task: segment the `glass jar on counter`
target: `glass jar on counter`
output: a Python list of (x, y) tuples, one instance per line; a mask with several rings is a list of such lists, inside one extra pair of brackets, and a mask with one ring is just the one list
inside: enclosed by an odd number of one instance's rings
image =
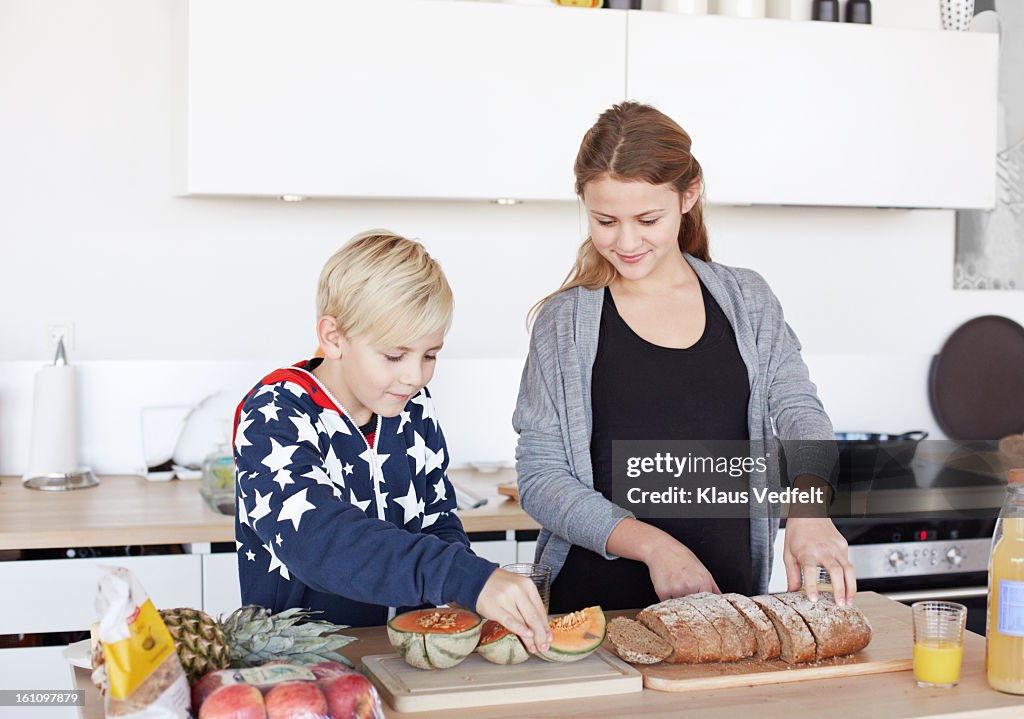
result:
[(986, 645), (986, 672), (989, 686), (999, 691), (1015, 694), (1024, 694), (1024, 469), (1016, 468), (1009, 471), (1006, 497), (996, 524), (989, 564)]
[(230, 446), (226, 443), (220, 443), (203, 460), (200, 492), (212, 509), (226, 515), (234, 515), (235, 507), (235, 479), (233, 454)]

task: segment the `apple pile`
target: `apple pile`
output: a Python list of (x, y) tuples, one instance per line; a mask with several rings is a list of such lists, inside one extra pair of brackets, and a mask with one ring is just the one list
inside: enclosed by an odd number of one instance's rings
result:
[(324, 662), (301, 666), (273, 662), (250, 669), (228, 669), (209, 672), (192, 687), (193, 708), (199, 719), (383, 719), (383, 711), (377, 691), (364, 675), (337, 662)]

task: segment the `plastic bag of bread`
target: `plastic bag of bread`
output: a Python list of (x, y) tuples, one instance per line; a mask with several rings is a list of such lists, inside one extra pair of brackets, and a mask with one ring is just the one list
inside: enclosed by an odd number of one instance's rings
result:
[(159, 614), (140, 583), (129, 570), (122, 567), (103, 567), (104, 573), (100, 578), (96, 606), (99, 616), (99, 639), (102, 645), (108, 685), (104, 703), (106, 717), (129, 717), (133, 719), (189, 719), (191, 715), (188, 683), (177, 656), (172, 638)]
[(377, 691), (364, 675), (339, 663), (330, 661), (309, 665), (299, 665), (274, 662), (251, 668), (217, 670), (204, 675), (192, 688), (193, 708), (199, 719), (227, 719), (273, 717), (311, 719), (384, 719), (383, 709)]

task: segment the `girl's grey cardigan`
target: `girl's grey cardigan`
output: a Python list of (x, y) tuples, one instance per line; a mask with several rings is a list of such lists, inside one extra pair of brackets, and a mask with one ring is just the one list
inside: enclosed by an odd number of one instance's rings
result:
[[(609, 535), (621, 520), (634, 515), (594, 491), (590, 449), (592, 426), (591, 389), (592, 369), (597, 349), (603, 292), (579, 287), (558, 294), (545, 304), (535, 322), (512, 423), (518, 437), (516, 465), (521, 505), (542, 527), (536, 551), (537, 560), (551, 566), (553, 578), (561, 568), (572, 543), (613, 559), (606, 546)], [(685, 258), (724, 311), (734, 331), (740, 354), (747, 368), (750, 387), (748, 415), (749, 436), (752, 442), (767, 440), (830, 440), (786, 443), (786, 455), (790, 477), (809, 473), (829, 480), (836, 459), (832, 425), (821, 404), (800, 353), (799, 341), (784, 319), (781, 305), (763, 278), (754, 271), (705, 262), (686, 254)], [(755, 591), (766, 593), (771, 572), (773, 542), (779, 526), (779, 507), (750, 504), (750, 537)], [(751, 475), (751, 487), (780, 488), (778, 469), (769, 463), (769, 472)]]

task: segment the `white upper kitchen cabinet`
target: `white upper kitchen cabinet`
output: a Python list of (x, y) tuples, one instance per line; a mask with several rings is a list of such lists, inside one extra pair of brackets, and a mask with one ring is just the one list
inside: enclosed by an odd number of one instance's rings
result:
[(896, 29), (838, 23), (698, 17), (649, 12), (629, 13), (627, 95), (631, 99), (652, 103), (679, 122), (693, 136), (693, 151), (705, 171), (707, 199), (715, 203), (950, 208), (991, 208), (995, 198), (997, 36), (988, 34)]
[(175, 106), (179, 148), (175, 192), (188, 195), (317, 196), (559, 200), (574, 198), (572, 164), (583, 134), (603, 109), (624, 98), (626, 12), (588, 12), (570, 8), (433, 0), (194, 0), (180, 19), (181, 40)]

